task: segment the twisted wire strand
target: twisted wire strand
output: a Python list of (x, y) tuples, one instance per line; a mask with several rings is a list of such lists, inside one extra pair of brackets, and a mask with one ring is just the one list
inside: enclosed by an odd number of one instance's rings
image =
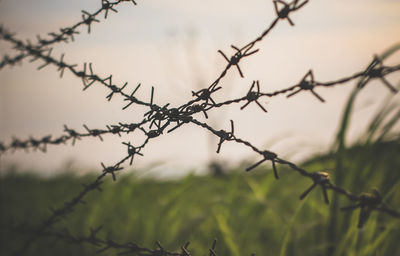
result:
[[(101, 0), (101, 7), (96, 11), (92, 13), (82, 10), (82, 20), (68, 27), (60, 28), (60, 31), (48, 33), (49, 38), (42, 38), (38, 34), (37, 39), (37, 43), (33, 45), (32, 43), (28, 42), (33, 48), (39, 50), (54, 44), (63, 42), (67, 43), (75, 40), (74, 37), (75, 34), (79, 34), (79, 29), (84, 26), (87, 26), (89, 34), (91, 30), (91, 24), (94, 22), (101, 22), (97, 18), (101, 13), (105, 13), (104, 19), (106, 19), (108, 15), (109, 10), (116, 12), (118, 11), (114, 8), (124, 2), (132, 2), (135, 6), (137, 3), (133, 0), (116, 0), (115, 2), (111, 2), (107, 0)], [(11, 57), (5, 54), (0, 61), (0, 70), (7, 66), (13, 66), (17, 64), (22, 62), (23, 59), (31, 55), (23, 52)]]

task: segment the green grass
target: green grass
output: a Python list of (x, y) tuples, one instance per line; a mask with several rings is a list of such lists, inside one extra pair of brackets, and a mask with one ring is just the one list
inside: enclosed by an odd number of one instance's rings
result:
[[(250, 255), (253, 251), (260, 255), (326, 255), (330, 247), (332, 255), (400, 255), (400, 248), (398, 241), (400, 230), (399, 220), (374, 212), (363, 229), (357, 229), (358, 211), (347, 213), (337, 211), (330, 206), (325, 205), (319, 189), (314, 190), (303, 202), (298, 199), (299, 195), (310, 185), (310, 181), (289, 170), (280, 167), (281, 180), (275, 181), (271, 170), (258, 169), (251, 173), (245, 173), (241, 167), (223, 176), (199, 176), (189, 175), (178, 180), (161, 180), (138, 178), (133, 174), (119, 178), (117, 182), (106, 181), (103, 192), (94, 192), (88, 196), (86, 205), (79, 205), (69, 217), (56, 225), (55, 230), (61, 230), (66, 227), (74, 234), (88, 234), (90, 229), (102, 225), (101, 237), (109, 236), (120, 242), (134, 241), (144, 246), (154, 248), (156, 239), (168, 250), (176, 250), (189, 240), (192, 255), (205, 255), (214, 238), (218, 239), (216, 252), (220, 255)], [(77, 177), (66, 175), (49, 179), (43, 179), (30, 175), (19, 175), (9, 174), (1, 178), (1, 197), (2, 255), (8, 255), (17, 248), (26, 237), (18, 233), (3, 228), (12, 225), (31, 225), (46, 217), (50, 212), (48, 206), (58, 206), (81, 188), (81, 183), (88, 183), (93, 177)], [(346, 179), (341, 185), (357, 193), (365, 191), (373, 187), (379, 188), (388, 204), (398, 209), (400, 202), (400, 173), (399, 142), (392, 141), (369, 145), (359, 145), (346, 149), (346, 157), (341, 159), (343, 168), (346, 169)], [(29, 250), (29, 255), (89, 255), (99, 248), (89, 245), (77, 245), (51, 239), (41, 239)], [(309, 170), (334, 169), (337, 154), (330, 154), (308, 161), (305, 166)], [(340, 197), (336, 199), (341, 206), (350, 204), (347, 199)], [(335, 230), (328, 229), (334, 219)], [(106, 251), (103, 255), (114, 255), (113, 251)], [(331, 199), (336, 197), (329, 192)], [(335, 178), (335, 171), (330, 174)]]

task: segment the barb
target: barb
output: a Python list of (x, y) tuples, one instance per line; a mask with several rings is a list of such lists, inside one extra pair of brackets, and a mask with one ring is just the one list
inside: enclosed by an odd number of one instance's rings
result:
[[(312, 70), (310, 70), (302, 79), (298, 85), (299, 89), (296, 91), (286, 96), (288, 97), (288, 98), (298, 93), (303, 90), (308, 90), (318, 99), (322, 102), (324, 102), (326, 101), (313, 90), (315, 86), (314, 76)], [(310, 80), (308, 81), (307, 79), (309, 76)]]
[(259, 51), (259, 49), (258, 49), (251, 51), (250, 51), (254, 45), (251, 45), (244, 49), (244, 51), (242, 54), (242, 50), (233, 45), (230, 46), (237, 52), (229, 59), (221, 50), (218, 50), (218, 51), (225, 59), (228, 63), (227, 69), (228, 68), (231, 66), (236, 66), (237, 69), (239, 73), (242, 78), (244, 77), (239, 65), (239, 61), (243, 58), (254, 54), (255, 53)]
[[(275, 0), (273, 1), (276, 14), (277, 15), (279, 19), (286, 19), (292, 27), (293, 26), (295, 25), (291, 19), (290, 19), (289, 15), (291, 12), (296, 10), (307, 4), (308, 0), (305, 1), (301, 3), (300, 4), (298, 0), (293, 0), (292, 2), (288, 3), (285, 2), (280, 0)], [(279, 5), (281, 5), (284, 7), (280, 8), (279, 9)]]
[(264, 158), (251, 166), (247, 168), (246, 167), (246, 171), (250, 171), (258, 166), (262, 163), (268, 160), (272, 162), (273, 169), (275, 178), (278, 179), (279, 179), (279, 176), (276, 168), (276, 164), (277, 154), (274, 153), (267, 150), (263, 151), (262, 150), (262, 154)]
[(387, 81), (384, 76), (387, 74), (388, 70), (389, 67), (384, 66), (380, 59), (375, 55), (372, 62), (371, 63), (366, 70), (364, 75), (368, 77), (367, 78), (360, 86), (361, 88), (365, 86), (365, 84), (369, 82), (369, 80), (374, 79), (380, 79), (387, 88), (393, 93), (397, 93), (399, 91)]
[(300, 200), (302, 200), (318, 185), (320, 185), (323, 193), (324, 199), (326, 204), (329, 204), (329, 200), (327, 192), (327, 187), (330, 183), (330, 177), (328, 173), (326, 172), (315, 172), (310, 175), (313, 180), (313, 184), (304, 192), (300, 195)]
[[(196, 92), (192, 91), (192, 96), (196, 96), (197, 97), (196, 101), (204, 101), (203, 106), (214, 105), (216, 104), (214, 100), (212, 99), (211, 95), (223, 87), (212, 87), (214, 88), (206, 89), (202, 89)], [(209, 103), (211, 102), (212, 104)]]
[(143, 154), (139, 151), (143, 148), (141, 147), (134, 147), (134, 146), (129, 143), (131, 142), (123, 142), (122, 144), (126, 145), (128, 149), (127, 148), (128, 155), (130, 159), (130, 163), (129, 163), (131, 166), (134, 159), (134, 156), (137, 155), (143, 156)]
[[(61, 28), (59, 32), (49, 32), (48, 34), (49, 38), (44, 39), (39, 35), (37, 35), (37, 43), (31, 46), (36, 49), (41, 49), (57, 43), (64, 42), (66, 43), (75, 41), (74, 36), (75, 35), (79, 34), (78, 29), (83, 26), (87, 26), (88, 32), (89, 34), (91, 31), (91, 24), (94, 22), (100, 22), (96, 17), (105, 12), (104, 19), (107, 19), (109, 9), (110, 11), (116, 12), (118, 11), (114, 8), (118, 5), (124, 2), (131, 2), (135, 5), (137, 5), (136, 1), (130, 0), (116, 0), (115, 2), (111, 2), (107, 0), (101, 0), (101, 7), (96, 11), (92, 13), (82, 10), (82, 20), (73, 25), (69, 27)], [(12, 57), (6, 56), (5, 54), (0, 62), (0, 69), (8, 65), (13, 66), (16, 64), (21, 62), (22, 60), (30, 55), (25, 53), (21, 53)], [(0, 24), (0, 30), (3, 29)]]
[(216, 153), (219, 153), (223, 142), (228, 141), (234, 140), (235, 136), (234, 135), (234, 125), (233, 120), (230, 120), (231, 126), (231, 131), (229, 132), (227, 132), (223, 130), (218, 131), (218, 136), (220, 139)]
[(360, 208), (359, 220), (358, 223), (357, 227), (361, 229), (364, 226), (370, 215), (373, 210), (384, 212), (394, 217), (400, 217), (400, 214), (397, 212), (389, 209), (383, 202), (382, 197), (378, 190), (373, 188), (372, 193), (363, 193), (359, 196), (359, 200), (357, 204), (343, 207), (341, 209), (342, 211), (353, 210)]
[[(258, 101), (258, 98), (262, 96), (262, 95), (260, 92), (260, 87), (258, 79), (257, 81), (253, 81), (253, 83), (248, 92), (246, 96), (247, 103), (240, 108), (242, 110), (246, 107), (252, 102), (255, 102), (264, 112), (268, 112), (267, 111)], [(253, 91), (254, 86), (256, 83), (257, 88), (256, 91)]]
[(106, 167), (102, 162), (101, 165), (103, 168), (103, 174), (111, 174), (114, 181), (116, 181), (116, 179), (115, 172), (119, 171), (123, 169), (122, 167), (119, 167), (119, 165), (110, 166)]

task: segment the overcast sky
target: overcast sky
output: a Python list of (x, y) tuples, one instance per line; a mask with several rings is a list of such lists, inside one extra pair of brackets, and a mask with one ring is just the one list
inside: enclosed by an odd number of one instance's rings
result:
[[(65, 61), (78, 64), (91, 61), (96, 72), (104, 77), (113, 73), (113, 81), (122, 84), (127, 81), (132, 89), (139, 83), (143, 85), (138, 96), (148, 100), (152, 85), (156, 88), (155, 102), (161, 105), (170, 102), (175, 106), (190, 99), (192, 90), (210, 85), (227, 64), (217, 52), (218, 48), (231, 55), (230, 44), (242, 46), (259, 35), (275, 17), (272, 1), (266, 0), (241, 1), (237, 0), (201, 1), (156, 0), (137, 1), (138, 5), (123, 3), (116, 7), (118, 13), (110, 12), (107, 21), (100, 15), (100, 23), (93, 23), (90, 36), (83, 27), (72, 43), (54, 45), (54, 57), (65, 53)], [(220, 84), (225, 88), (215, 97), (220, 100), (244, 95), (253, 80), (259, 80), (263, 91), (272, 91), (296, 84), (311, 67), (317, 81), (326, 81), (350, 75), (365, 68), (374, 54), (378, 54), (400, 41), (400, 1), (362, 0), (341, 0), (335, 1), (311, 0), (309, 4), (290, 16), (296, 25), (292, 27), (285, 21), (279, 23), (267, 38), (258, 45), (260, 52), (240, 63), (246, 78), (241, 78), (234, 68)], [(111, 102), (106, 101), (107, 90), (99, 86), (83, 92), (80, 80), (67, 73), (62, 80), (54, 67), (36, 70), (40, 62), (31, 63), (25, 60), (21, 65), (0, 69), (0, 140), (9, 144), (13, 136), (23, 139), (30, 136), (61, 135), (64, 124), (81, 131), (83, 123), (92, 128), (104, 128), (108, 124), (139, 121), (143, 112), (134, 107), (123, 112), (124, 101), (117, 97)], [(271, 150), (294, 161), (299, 161), (316, 152), (326, 151), (332, 143), (344, 105), (355, 82), (331, 89), (318, 89), (318, 93), (327, 100), (324, 105), (306, 92), (292, 98), (278, 97), (262, 102), (268, 110), (267, 115), (253, 105), (240, 112), (240, 105), (233, 105), (210, 113), (210, 123), (219, 129), (229, 129), (229, 119), (235, 120), (236, 134), (262, 148)], [(136, 167), (154, 166), (166, 173), (183, 172), (189, 168), (197, 169), (213, 158), (231, 165), (239, 160), (251, 160), (257, 157), (247, 149), (232, 143), (225, 143), (220, 154), (215, 154), (218, 141), (212, 139), (201, 129), (192, 124), (177, 131), (154, 140), (143, 151), (144, 155), (135, 162)], [(0, 23), (17, 34), (18, 38), (35, 40), (37, 34), (45, 38), (47, 33), (75, 24), (81, 19), (81, 9), (93, 12), (99, 8), (101, 1), (21, 0), (1, 0), (0, 5)], [(56, 173), (71, 159), (84, 168), (100, 168), (100, 162), (111, 164), (118, 161), (125, 153), (126, 147), (120, 143), (126, 140), (138, 144), (142, 138), (104, 136), (105, 143), (91, 137), (77, 142), (75, 148), (69, 145), (49, 146), (47, 154), (18, 152), (1, 157), (1, 169), (13, 162), (26, 169), (34, 169), (43, 173)], [(388, 95), (388, 89), (376, 81), (366, 88), (357, 102), (349, 138), (355, 140), (371, 117)], [(15, 53), (7, 42), (0, 42), (0, 53), (11, 55)], [(387, 60), (387, 64), (400, 63), (400, 53)], [(388, 78), (394, 84), (399, 85), (400, 75), (393, 75)]]

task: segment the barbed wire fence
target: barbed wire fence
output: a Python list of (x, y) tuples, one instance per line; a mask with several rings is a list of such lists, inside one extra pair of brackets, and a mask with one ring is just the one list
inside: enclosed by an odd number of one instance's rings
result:
[[(68, 216), (78, 204), (85, 203), (84, 199), (91, 191), (102, 190), (103, 179), (110, 175), (114, 181), (126, 165), (132, 165), (136, 157), (143, 157), (142, 150), (153, 140), (167, 133), (171, 133), (185, 125), (193, 125), (206, 130), (217, 137), (219, 141), (216, 147), (217, 154), (221, 151), (225, 142), (237, 143), (250, 149), (260, 157), (259, 161), (246, 168), (247, 172), (266, 162), (272, 163), (274, 178), (279, 179), (279, 166), (285, 166), (311, 181), (312, 185), (299, 195), (299, 199), (303, 199), (316, 187), (321, 187), (325, 203), (329, 204), (328, 190), (346, 197), (354, 204), (350, 206), (344, 206), (342, 210), (353, 210), (360, 207), (359, 228), (365, 223), (371, 211), (377, 211), (400, 219), (400, 212), (385, 204), (377, 189), (369, 193), (355, 194), (348, 190), (334, 184), (327, 172), (310, 172), (289, 161), (282, 158), (276, 153), (265, 149), (258, 148), (248, 141), (236, 136), (234, 121), (230, 119), (229, 130), (217, 130), (205, 122), (199, 121), (195, 116), (202, 115), (207, 119), (209, 110), (239, 104), (242, 111), (250, 104), (256, 104), (264, 112), (269, 112), (260, 102), (260, 98), (271, 98), (277, 96), (292, 97), (303, 92), (308, 92), (323, 104), (324, 98), (315, 90), (342, 85), (356, 79), (363, 78), (360, 87), (365, 87), (372, 79), (377, 79), (394, 94), (398, 91), (385, 77), (400, 70), (400, 65), (387, 66), (375, 55), (366, 69), (333, 81), (322, 82), (315, 79), (313, 71), (309, 70), (297, 83), (284, 89), (264, 93), (258, 80), (252, 82), (246, 95), (220, 102), (214, 100), (212, 96), (223, 89), (219, 84), (231, 68), (236, 69), (240, 77), (245, 76), (239, 65), (245, 59), (257, 53), (256, 45), (267, 37), (279, 22), (289, 22), (290, 25), (294, 25), (291, 15), (306, 6), (309, 0), (295, 0), (288, 2), (273, 0), (276, 17), (258, 37), (241, 47), (230, 45), (234, 53), (229, 57), (221, 50), (217, 50), (227, 63), (224, 69), (211, 85), (197, 91), (192, 91), (192, 97), (188, 102), (177, 107), (173, 107), (168, 104), (161, 106), (156, 104), (154, 99), (155, 91), (153, 86), (150, 91), (148, 100), (138, 98), (135, 94), (141, 87), (140, 82), (133, 91), (126, 91), (127, 82), (121, 85), (113, 84), (113, 76), (95, 73), (93, 63), (73, 64), (67, 62), (64, 53), (58, 58), (53, 56), (51, 45), (74, 41), (74, 35), (78, 34), (80, 29), (86, 27), (89, 34), (92, 23), (101, 21), (97, 17), (102, 13), (106, 19), (109, 12), (117, 12), (116, 6), (124, 2), (131, 2), (136, 5), (136, 1), (126, 0), (111, 1), (102, 0), (101, 8), (93, 13), (82, 11), (82, 20), (70, 27), (62, 28), (57, 32), (51, 32), (46, 40), (38, 36), (36, 43), (21, 40), (4, 26), (0, 25), (0, 39), (9, 43), (20, 53), (12, 57), (5, 55), (0, 62), (0, 69), (20, 63), (27, 57), (31, 62), (40, 61), (39, 69), (49, 66), (55, 66), (62, 76), (66, 70), (82, 81), (84, 91), (95, 84), (109, 88), (106, 98), (109, 102), (117, 95), (126, 102), (122, 110), (138, 105), (146, 106), (148, 111), (144, 113), (142, 121), (134, 123), (117, 123), (101, 128), (90, 128), (84, 124), (81, 131), (65, 126), (61, 135), (26, 139), (12, 138), (10, 143), (0, 142), (0, 156), (18, 150), (38, 150), (46, 153), (47, 145), (59, 145), (71, 142), (73, 146), (76, 140), (81, 140), (90, 137), (96, 137), (102, 140), (104, 135), (119, 136), (123, 134), (134, 134), (141, 133), (146, 137), (141, 144), (132, 144), (128, 141), (121, 144), (126, 148), (126, 153), (117, 163), (107, 164), (101, 163), (101, 173), (91, 183), (83, 185), (83, 189), (59, 208), (51, 209), (52, 213), (38, 225), (32, 228), (20, 227), (16, 229), (30, 235), (14, 255), (25, 255), (33, 243), (41, 237), (51, 237), (79, 244), (86, 243), (99, 247), (98, 252), (114, 249), (118, 254), (155, 255), (190, 255), (189, 243), (182, 246), (178, 252), (171, 252), (164, 249), (159, 241), (155, 249), (142, 247), (133, 242), (120, 243), (110, 238), (102, 239), (97, 236), (101, 227), (90, 230), (89, 235), (74, 235), (66, 229), (60, 232), (49, 229)], [(210, 256), (215, 255), (216, 240), (208, 250)]]

